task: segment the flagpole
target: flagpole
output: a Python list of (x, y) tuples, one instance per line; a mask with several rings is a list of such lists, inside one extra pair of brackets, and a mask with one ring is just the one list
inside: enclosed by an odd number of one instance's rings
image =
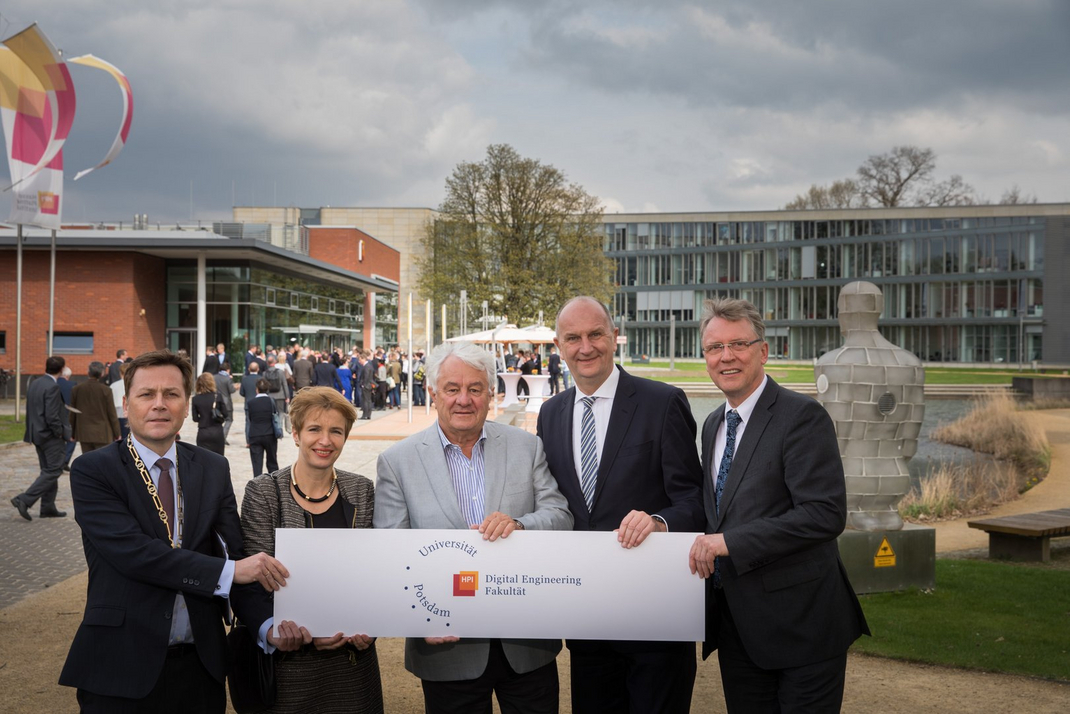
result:
[(54, 328), (55, 287), (56, 249), (56, 242), (57, 232), (54, 228), (51, 232), (50, 259), (50, 286), (49, 309), (48, 344), (47, 355), (49, 357), (53, 356)]
[(15, 368), (15, 422), (20, 423), (21, 405), (21, 331), (23, 255), (22, 243), (23, 239), (23, 226), (20, 222), (17, 226), (17, 272), (16, 299), (16, 336), (15, 341), (16, 345)]
[[(427, 348), (425, 354), (425, 360), (430, 358), (433, 339), (432, 306), (431, 298), (426, 300), (426, 311), (425, 322), (426, 328)], [(429, 415), (431, 401), (428, 397), (427, 383), (425, 378), (424, 391), (425, 411), (425, 415)]]
[(408, 392), (408, 422), (412, 424), (413, 418), (413, 385), (414, 361), (413, 338), (413, 328), (412, 324), (413, 314), (413, 306), (412, 293), (409, 291), (408, 298), (407, 323), (408, 323), (408, 355), (409, 367), (407, 372), (408, 382), (407, 388)]

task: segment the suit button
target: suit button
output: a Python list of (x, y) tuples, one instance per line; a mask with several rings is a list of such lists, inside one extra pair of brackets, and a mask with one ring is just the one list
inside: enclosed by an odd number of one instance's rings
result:
[(182, 582), (184, 583), (182, 584), (188, 584), (189, 582), (188, 578), (183, 578)]
[(164, 617), (169, 620), (172, 618), (172, 611), (166, 611)]
[(193, 583), (195, 586), (199, 586), (200, 585), (200, 581), (198, 580), (194, 580)]

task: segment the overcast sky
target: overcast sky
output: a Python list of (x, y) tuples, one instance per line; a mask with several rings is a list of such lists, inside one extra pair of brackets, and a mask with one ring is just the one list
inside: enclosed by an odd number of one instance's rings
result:
[(438, 206), (446, 177), (459, 161), (480, 161), (490, 143), (509, 143), (522, 154), (556, 166), (615, 211), (713, 211), (776, 209), (811, 185), (849, 176), (866, 157), (903, 143), (931, 147), (938, 153), (937, 177), (958, 173), (991, 201), (1014, 184), (1043, 202), (1070, 201), (1070, 3), (1065, 0), (967, 0), (678, 2), (674, 0), (378, 0), (18, 0), (0, 4), (0, 33), (5, 39), (35, 21), (68, 58), (90, 52), (122, 68), (132, 82), (135, 111), (129, 143), (115, 163), (74, 183), (72, 176), (102, 159), (116, 133), (120, 110), (119, 89), (106, 73), (70, 64), (78, 95), (78, 114), (65, 150), (67, 182), (63, 220), (129, 221), (133, 213), (147, 213), (152, 221), (185, 221), (194, 219), (228, 219), (233, 205)]

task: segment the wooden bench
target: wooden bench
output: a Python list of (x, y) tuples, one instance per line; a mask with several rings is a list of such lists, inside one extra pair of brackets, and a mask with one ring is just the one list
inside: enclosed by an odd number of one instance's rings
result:
[(1070, 536), (1070, 508), (969, 521), (967, 526), (983, 530), (989, 534), (989, 554), (991, 558), (1005, 558), (1030, 561), (1048, 562), (1050, 558), (1050, 541), (1051, 537)]

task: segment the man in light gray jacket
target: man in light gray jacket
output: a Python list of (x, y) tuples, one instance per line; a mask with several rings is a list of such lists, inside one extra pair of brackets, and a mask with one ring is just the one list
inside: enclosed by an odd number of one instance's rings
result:
[[(386, 450), (378, 459), (374, 517), (375, 528), (462, 529), (477, 527), (488, 542), (509, 537), (514, 530), (535, 529), (571, 530), (574, 520), (547, 466), (540, 439), (523, 430), (486, 421), (495, 382), (494, 357), (471, 343), (444, 343), (431, 352), (425, 374), (439, 418), (436, 424)], [(405, 650), (405, 667), (422, 680), (427, 713), (489, 710), (495, 693), (503, 709), (525, 712), (558, 712), (559, 688), (555, 659), (562, 646), (560, 640), (526, 640), (444, 637), (423, 639), (408, 638)]]

